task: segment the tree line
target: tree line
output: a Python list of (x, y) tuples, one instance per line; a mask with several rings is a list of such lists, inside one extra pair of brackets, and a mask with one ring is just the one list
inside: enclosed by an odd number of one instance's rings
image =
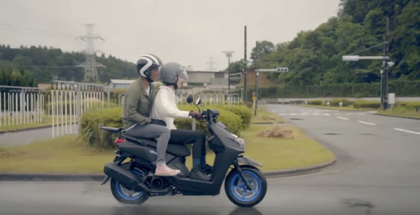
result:
[[(252, 63), (251, 70), (257, 67), (264, 68), (289, 67), (289, 73), (265, 73), (269, 78), (274, 80), (274, 86), (324, 86), (342, 84), (362, 84), (379, 83), (382, 61), (374, 60), (369, 60), (354, 62), (342, 62), (342, 56), (352, 54), (362, 50), (368, 49), (357, 55), (374, 56), (380, 56), (383, 52), (383, 45), (386, 28), (386, 17), (390, 19), (390, 37), (389, 50), (391, 60), (396, 64), (388, 70), (390, 82), (396, 81), (414, 84), (413, 81), (420, 81), (420, 32), (420, 0), (341, 0), (338, 15), (330, 19), (313, 30), (299, 32), (292, 41), (276, 44), (269, 41), (259, 41), (252, 50), (251, 57)], [(229, 68), (229, 72), (241, 72), (243, 68), (242, 60), (232, 63)]]

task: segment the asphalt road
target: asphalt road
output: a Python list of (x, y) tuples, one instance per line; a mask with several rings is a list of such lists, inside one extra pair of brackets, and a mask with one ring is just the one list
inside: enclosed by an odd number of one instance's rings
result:
[[(5, 133), (0, 134), (0, 146), (4, 147), (8, 147), (19, 146), (29, 144), (35, 141), (39, 141), (51, 139), (52, 137), (53, 131), (52, 127), (48, 127), (50, 128), (46, 128), (31, 130), (15, 132)], [(56, 135), (67, 134), (76, 134), (78, 133), (76, 125), (68, 125), (67, 128), (67, 132), (66, 130), (66, 126), (61, 126), (55, 127), (54, 132), (56, 138), (58, 136)], [(70, 132), (70, 126), (72, 126), (72, 130)]]
[(321, 141), (337, 155), (337, 164), (314, 174), (268, 180), (269, 188), (266, 198), (253, 209), (243, 209), (235, 207), (225, 195), (223, 189), (220, 196), (212, 197), (189, 197), (183, 196), (150, 198), (143, 206), (127, 206), (117, 203), (113, 198), (108, 185), (100, 187), (98, 182), (0, 182), (0, 214), (100, 214), (104, 215), (153, 214), (254, 214), (323, 214), (393, 214), (391, 215), (420, 214), (420, 136), (419, 132), (420, 121), (372, 115), (371, 113), (325, 111), (297, 106), (272, 105), (267, 107), (272, 111), (283, 115), (287, 123), (292, 123), (303, 129), (311, 136)]

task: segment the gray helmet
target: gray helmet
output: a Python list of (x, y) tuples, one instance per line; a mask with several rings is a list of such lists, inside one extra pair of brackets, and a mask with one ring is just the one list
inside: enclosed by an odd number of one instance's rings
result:
[(179, 64), (174, 62), (169, 62), (171, 63), (167, 63), (161, 66), (160, 71), (160, 76), (161, 82), (167, 85), (174, 85), (174, 86), (176, 90), (177, 86), (178, 77), (182, 77), (186, 82), (188, 80), (188, 76), (186, 71), (184, 67), (183, 66)]

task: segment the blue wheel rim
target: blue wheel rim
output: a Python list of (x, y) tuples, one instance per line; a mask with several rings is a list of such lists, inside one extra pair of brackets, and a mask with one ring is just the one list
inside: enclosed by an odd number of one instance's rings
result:
[(243, 202), (250, 202), (256, 199), (260, 194), (262, 189), (262, 185), (261, 180), (256, 174), (250, 171), (243, 171), (243, 173), (246, 179), (253, 189), (250, 192), (247, 188), (246, 190), (246, 185), (245, 183), (237, 172), (232, 179), (230, 184), (231, 192), (235, 198)]
[[(126, 200), (133, 201), (139, 199), (142, 195), (143, 197), (144, 192), (139, 192), (135, 195), (131, 196), (132, 195), (129, 195), (123, 191), (123, 187), (125, 189), (117, 180), (116, 185), (115, 184), (118, 193), (122, 198)], [(134, 174), (141, 176), (141, 174), (139, 172), (135, 171), (130, 171)]]

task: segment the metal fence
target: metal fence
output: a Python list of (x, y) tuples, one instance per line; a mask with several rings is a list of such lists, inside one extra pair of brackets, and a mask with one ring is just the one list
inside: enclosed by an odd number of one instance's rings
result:
[(0, 127), (8, 127), (18, 125), (22, 125), (40, 123), (44, 122), (44, 95), (42, 90), (38, 88), (30, 87), (26, 87), (8, 86), (0, 85)]
[(84, 113), (93, 110), (100, 110), (105, 108), (109, 108), (110, 102), (109, 104), (110, 95), (109, 88), (104, 85), (62, 81), (53, 81), (48, 97), (48, 114), (50, 114), (52, 119), (52, 138), (64, 135), (71, 134), (80, 129), (81, 118)]

